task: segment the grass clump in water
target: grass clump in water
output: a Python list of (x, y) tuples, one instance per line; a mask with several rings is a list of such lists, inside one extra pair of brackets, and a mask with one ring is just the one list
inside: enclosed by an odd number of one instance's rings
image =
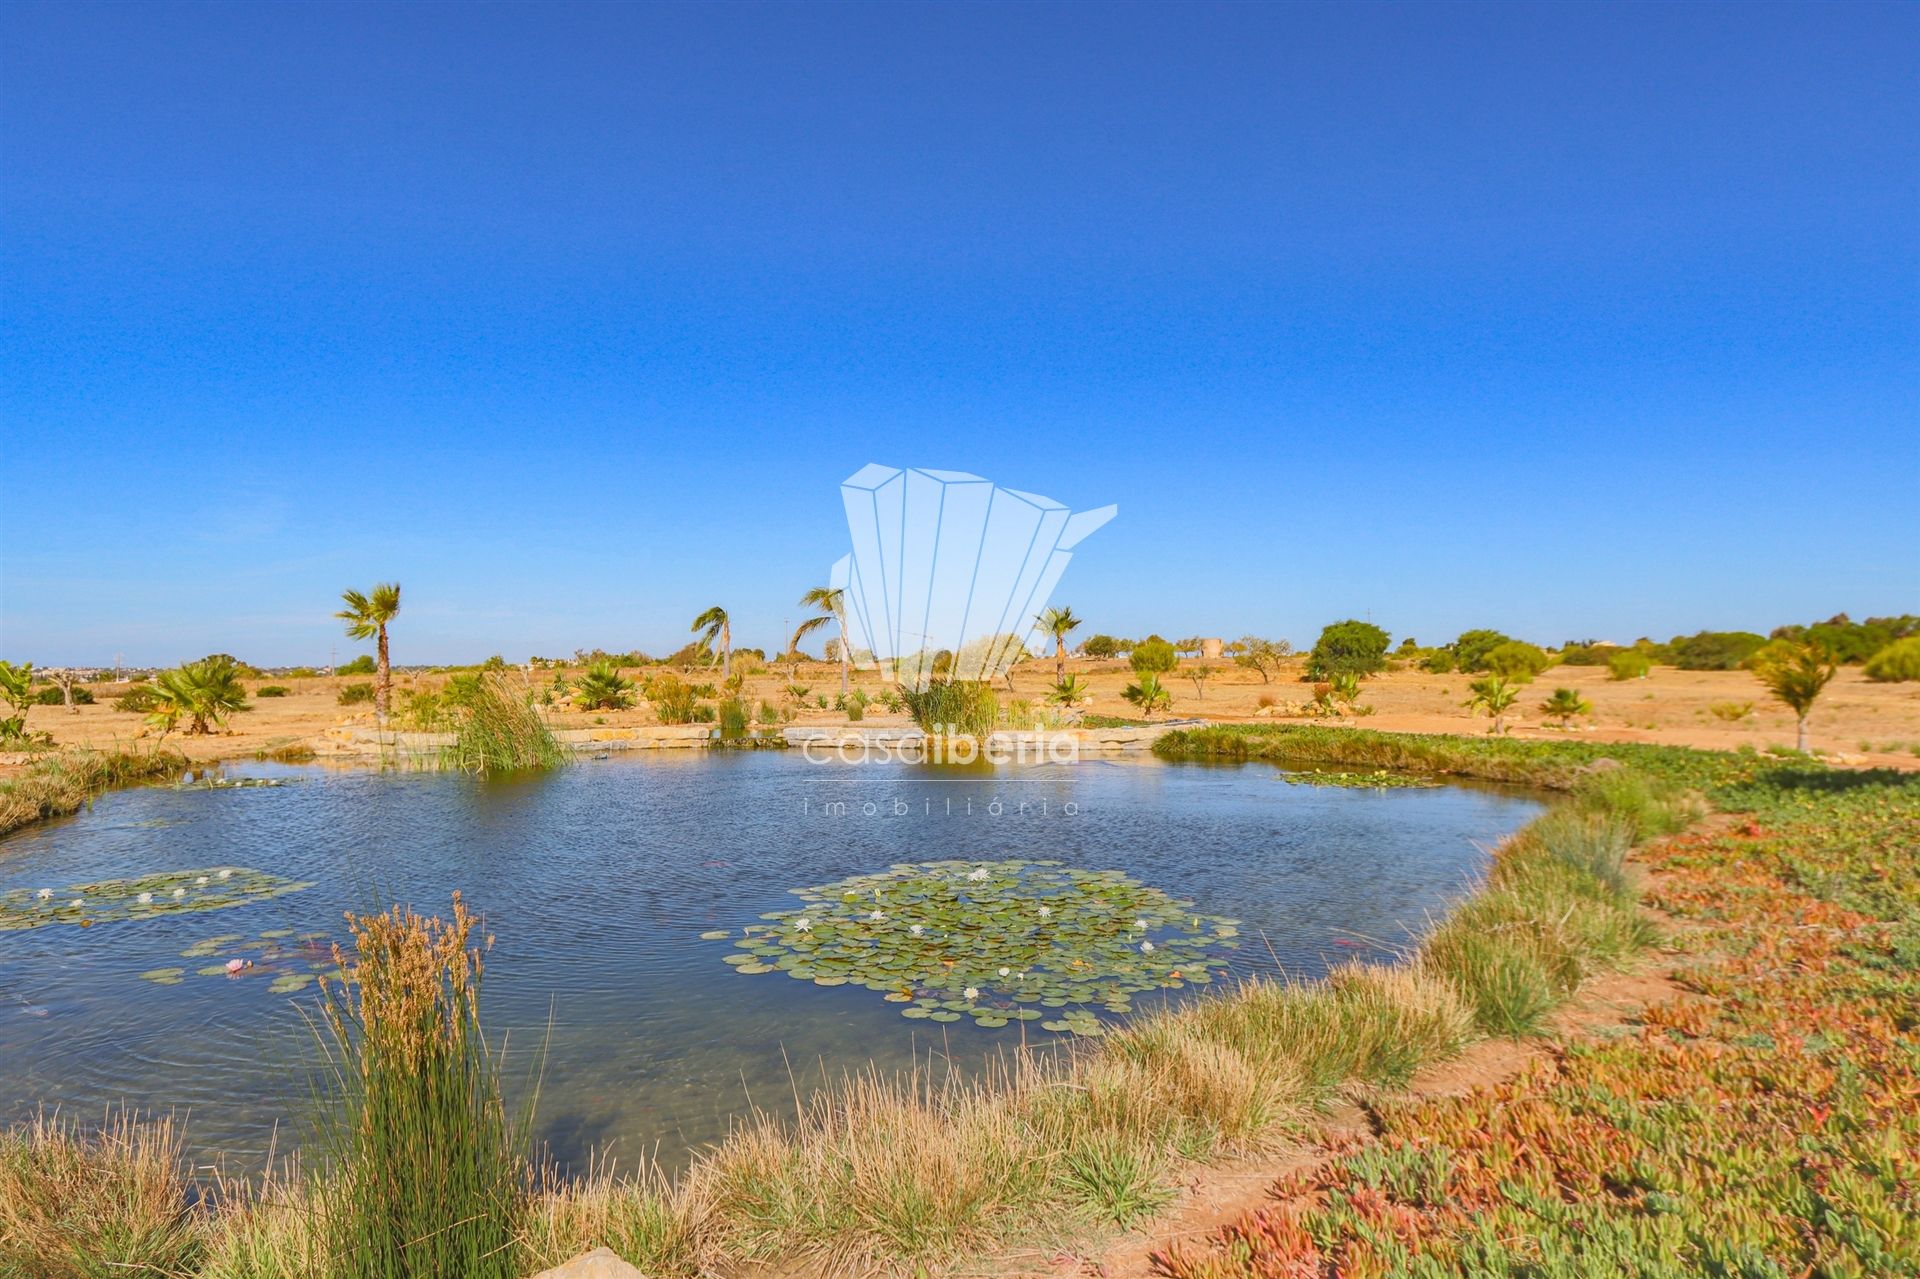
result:
[(516, 1279), (514, 1240), (526, 1200), (526, 1124), (509, 1119), (499, 1089), (500, 1059), (482, 1036), (478, 1010), (482, 962), (480, 947), (470, 945), (474, 921), (456, 892), (449, 922), (396, 907), (376, 916), (348, 916), (356, 953), (344, 982), (323, 981), (331, 1098), (323, 1110), (322, 1139), (333, 1161), (318, 1205), (330, 1279), (408, 1279), (413, 1276)]
[(0, 834), (51, 817), (68, 815), (87, 805), (98, 793), (116, 786), (177, 776), (188, 767), (189, 760), (178, 751), (102, 751), (74, 748), (34, 759), (20, 775), (0, 781)]
[(442, 750), (442, 765), (475, 774), (554, 768), (567, 763), (568, 755), (539, 713), (528, 690), (513, 687), (506, 677), (497, 674), (480, 677), (463, 695), (455, 712), (454, 741)]
[(952, 680), (931, 682), (923, 691), (902, 686), (900, 695), (914, 723), (931, 737), (967, 737), (982, 741), (995, 730), (999, 717), (999, 702), (991, 687), (983, 681)]

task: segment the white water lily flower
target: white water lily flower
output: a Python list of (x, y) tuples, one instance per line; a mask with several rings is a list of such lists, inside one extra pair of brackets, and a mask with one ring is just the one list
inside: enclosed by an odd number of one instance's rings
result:
[(985, 881), (989, 876), (989, 871), (983, 867), (971, 871), (967, 876), (968, 879), (974, 881)]
[(49, 888), (41, 888), (36, 895), (40, 900), (47, 900), (52, 898), (53, 894), (53, 890)]
[(1038, 908), (1038, 913), (1042, 918), (1049, 917), (1052, 913), (1051, 908), (1047, 906), (1043, 905)]
[(802, 917), (795, 921), (794, 927), (798, 931), (810, 931), (812, 925), (810, 918)]
[(78, 909), (83, 906), (83, 899), (76, 897), (69, 902), (69, 908)]
[(1133, 924), (1134, 929), (1143, 930), (1147, 929), (1149, 925), (1147, 920), (1143, 919), (1136, 919)]
[(206, 886), (209, 882), (209, 878), (206, 876), (201, 876), (196, 879), (196, 886)]
[(977, 988), (969, 987), (963, 991), (963, 997), (969, 1001), (977, 1000), (979, 994)]
[(870, 913), (869, 919), (874, 922), (880, 922), (884, 921), (886, 917), (883, 911), (876, 910)]
[(1155, 948), (1154, 944), (1150, 941), (1144, 941), (1141, 945), (1141, 949), (1143, 953), (1151, 953)]
[(910, 933), (915, 937), (922, 935), (923, 931), (923, 926), (919, 924), (910, 925)]
[(1009, 967), (1002, 966), (998, 970), (998, 975), (1004, 978), (1005, 977), (1009, 976), (1011, 971)]
[(230, 879), (233, 873), (232, 869), (223, 869), (218, 874), (218, 878), (222, 880)]
[(184, 897), (186, 890), (183, 888), (177, 888), (172, 891), (171, 896), (176, 899)]
[(138, 904), (145, 905), (151, 904), (153, 900), (153, 894), (150, 892), (143, 892), (138, 895), (137, 900)]

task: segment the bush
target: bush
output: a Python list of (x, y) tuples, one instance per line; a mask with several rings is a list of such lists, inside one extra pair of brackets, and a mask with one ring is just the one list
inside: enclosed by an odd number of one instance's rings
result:
[(915, 724), (931, 736), (962, 736), (983, 738), (995, 730), (999, 717), (999, 703), (990, 686), (980, 681), (942, 681), (929, 684), (924, 691), (902, 688), (901, 695)]
[(730, 697), (719, 703), (716, 713), (721, 739), (730, 740), (746, 737), (749, 730), (750, 716), (748, 708), (742, 699), (737, 697)]
[(287, 686), (273, 685), (264, 685), (256, 689), (254, 695), (259, 698), (283, 698), (290, 695), (290, 690)]
[(1510, 640), (1486, 652), (1482, 659), (1485, 669), (1493, 674), (1503, 676), (1517, 682), (1527, 682), (1541, 673), (1551, 665), (1551, 661), (1542, 649), (1530, 643)]
[(1092, 658), (1111, 658), (1126, 650), (1127, 646), (1125, 641), (1114, 636), (1103, 634), (1097, 634), (1088, 638), (1081, 646), (1081, 652), (1086, 656)]
[(150, 685), (142, 684), (134, 687), (115, 699), (113, 704), (116, 710), (133, 713), (146, 714), (154, 710), (158, 704), (159, 699)]
[(1812, 643), (1821, 647), (1841, 663), (1859, 663), (1867, 661), (1883, 649), (1901, 639), (1920, 636), (1920, 617), (1909, 615), (1868, 619), (1863, 623), (1855, 623), (1844, 612), (1823, 622), (1805, 626), (1793, 625), (1778, 627), (1771, 633), (1770, 638)]
[(1483, 628), (1463, 632), (1451, 646), (1456, 667), (1460, 672), (1475, 673), (1490, 671), (1487, 662), (1488, 656), (1496, 649), (1512, 641), (1510, 637), (1497, 630)]
[(856, 690), (845, 699), (843, 708), (847, 717), (850, 722), (860, 722), (864, 720), (865, 710), (869, 700), (863, 692)]
[(1169, 642), (1157, 638), (1143, 641), (1132, 650), (1129, 661), (1132, 669), (1136, 674), (1159, 673), (1173, 670), (1178, 664), (1177, 652)]
[(612, 662), (597, 662), (592, 664), (576, 683), (573, 690), (573, 704), (580, 709), (618, 710), (631, 708), (634, 704), (633, 691), (635, 684), (622, 675)]
[(337, 694), (338, 705), (346, 706), (373, 702), (375, 698), (373, 685), (366, 683), (356, 683), (343, 686)]
[(696, 706), (695, 690), (676, 676), (663, 674), (646, 680), (641, 689), (650, 703), (659, 722), (665, 725), (679, 725), (694, 722)]
[[(61, 688), (55, 685), (51, 685), (42, 689), (34, 698), (35, 704), (42, 706), (65, 706), (65, 696)], [(83, 686), (76, 684), (73, 689), (73, 702), (77, 705), (89, 705), (94, 703), (95, 699), (91, 691)]]
[(1420, 662), (1421, 669), (1429, 673), (1440, 674), (1452, 673), (1455, 669), (1456, 664), (1453, 652), (1447, 648), (1441, 648), (1432, 651), (1422, 658)]
[(338, 676), (349, 676), (376, 673), (376, 665), (374, 656), (364, 654), (357, 657), (348, 663), (335, 668), (334, 674)]
[(1613, 680), (1619, 681), (1647, 678), (1653, 662), (1644, 650), (1635, 648), (1617, 651), (1608, 660), (1609, 677)]
[(1562, 647), (1559, 658), (1561, 665), (1593, 667), (1604, 666), (1614, 654), (1620, 651), (1619, 646), (1589, 641), (1569, 642)]
[(1368, 622), (1350, 619), (1325, 626), (1309, 655), (1306, 677), (1313, 680), (1325, 680), (1341, 674), (1364, 676), (1375, 673), (1383, 668), (1390, 637), (1386, 631)]
[(442, 764), (465, 772), (486, 773), (558, 767), (568, 761), (565, 753), (534, 706), (530, 692), (510, 684), (505, 676), (472, 676), (473, 685), (458, 688), (451, 682), (447, 694), (459, 697), (454, 742), (443, 750)]
[(1887, 645), (1866, 662), (1865, 673), (1869, 679), (1880, 682), (1903, 682), (1920, 680), (1920, 636), (1910, 636)]
[(1764, 637), (1750, 632), (1717, 632), (1701, 631), (1690, 637), (1675, 637), (1670, 643), (1674, 665), (1684, 670), (1737, 670), (1767, 642)]

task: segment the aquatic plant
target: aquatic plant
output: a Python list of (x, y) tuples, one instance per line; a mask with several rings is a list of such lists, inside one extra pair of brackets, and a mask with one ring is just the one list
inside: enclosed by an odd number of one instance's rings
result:
[(1290, 784), (1355, 789), (1422, 789), (1439, 787), (1441, 783), (1424, 775), (1379, 769), (1368, 772), (1302, 770), (1281, 772), (1280, 779)]
[(21, 773), (0, 780), (0, 834), (43, 819), (75, 812), (106, 788), (175, 775), (189, 766), (186, 756), (170, 750), (136, 752), (69, 749), (40, 756), (29, 763)]
[[(251, 974), (256, 978), (266, 978), (265, 989), (269, 994), (293, 994), (304, 990), (322, 976), (347, 981), (350, 975), (339, 967), (331, 941), (326, 934), (313, 932), (296, 934), (292, 929), (271, 929), (251, 938), (239, 933), (217, 935), (195, 943), (180, 952), (180, 958), (191, 960), (215, 960), (194, 970), (199, 977), (234, 977)], [(188, 976), (185, 966), (166, 966), (139, 973), (141, 979), (160, 985), (178, 985)]]
[(887, 871), (793, 891), (806, 905), (765, 915), (741, 931), (710, 931), (707, 940), (733, 940), (737, 950), (724, 960), (745, 975), (778, 972), (822, 986), (861, 985), (902, 1006), (902, 1016), (949, 1023), (968, 1016), (988, 1030), (1016, 1021), (1038, 1021), (1044, 1030), (1093, 1035), (1104, 1029), (1094, 1006), (1116, 1014), (1129, 1012), (1137, 992), (1209, 984), (1223, 952), (1236, 946), (1237, 921), (1198, 914), (1190, 901), (1175, 899), (1116, 870), (1082, 870), (1053, 861), (941, 861), (892, 867)]
[(487, 773), (553, 768), (565, 764), (569, 758), (532, 702), (531, 694), (523, 687), (515, 687), (504, 673), (479, 676), (475, 689), (459, 709), (454, 741), (442, 749), (441, 762), (446, 767), (473, 773)]
[(0, 894), (0, 932), (25, 930), (54, 925), (92, 926), (99, 924), (224, 909), (257, 903), (311, 888), (313, 883), (292, 881), (264, 871), (242, 867), (212, 867), (69, 885), (60, 889), (16, 889)]
[(991, 687), (983, 681), (949, 680), (931, 680), (920, 690), (904, 685), (897, 691), (915, 724), (931, 737), (967, 737), (983, 739), (993, 732), (999, 720), (999, 702)]
[(518, 1279), (514, 1237), (523, 1206), (528, 1142), (524, 1122), (509, 1118), (500, 1093), (500, 1056), (484, 1040), (478, 1010), (483, 963), (473, 918), (455, 892), (450, 919), (424, 918), (399, 906), (378, 915), (347, 915), (353, 946), (351, 957), (335, 947), (335, 963), (354, 977), (349, 983), (322, 979), (323, 1013), (329, 1056), (321, 1134), (334, 1163), (319, 1204), (330, 1279), (406, 1279), (423, 1275)]

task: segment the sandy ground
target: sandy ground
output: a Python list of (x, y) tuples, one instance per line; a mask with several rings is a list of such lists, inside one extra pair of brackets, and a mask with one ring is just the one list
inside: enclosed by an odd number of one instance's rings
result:
[[(1662, 743), (1721, 749), (1794, 745), (1793, 718), (1746, 672), (1692, 672), (1657, 667), (1647, 680), (1612, 681), (1603, 667), (1555, 667), (1526, 689), (1507, 721), (1514, 736)], [(1920, 684), (1876, 684), (1847, 667), (1827, 689), (1811, 720), (1811, 744), (1842, 763), (1920, 769)], [(324, 677), (311, 679), (248, 681), (249, 689), (275, 682), (292, 688), (290, 697), (258, 698), (221, 733), (195, 739), (175, 733), (165, 740), (196, 759), (241, 758), (306, 741), (338, 725), (372, 725), (370, 706), (340, 707), (337, 690), (366, 677)], [(1360, 703), (1374, 712), (1345, 722), (1388, 732), (1484, 733), (1488, 721), (1464, 709), (1471, 677), (1406, 670), (1382, 674), (1365, 682)], [(1171, 711), (1157, 717), (1268, 721), (1259, 702), (1303, 703), (1313, 695), (1296, 662), (1264, 684), (1257, 672), (1222, 663), (1200, 691), (1189, 677), (1192, 661), (1163, 678), (1175, 697)], [(115, 711), (110, 702), (126, 685), (96, 684), (96, 703), (71, 713), (61, 707), (34, 707), (28, 728), (51, 733), (58, 744), (151, 745), (158, 739), (139, 715)], [(839, 693), (838, 667), (803, 663), (792, 676), (784, 665), (747, 678), (748, 703), (796, 709), (795, 724), (842, 724), (846, 716), (816, 704)], [(1091, 686), (1093, 713), (1125, 717), (1138, 715), (1120, 694), (1133, 677), (1123, 661), (1072, 660), (1067, 666)], [(557, 707), (551, 718), (555, 727), (625, 726), (655, 723), (645, 704), (627, 712), (586, 712)], [(1593, 706), (1593, 713), (1564, 731), (1540, 713), (1539, 703), (1556, 687), (1573, 687)], [(1002, 702), (1017, 696), (1042, 705), (1055, 669), (1049, 660), (1025, 663), (1014, 672), (1012, 694), (1000, 685)], [(406, 690), (438, 688), (443, 676), (398, 674), (394, 704), (402, 705)], [(855, 673), (854, 685), (875, 694), (885, 688), (875, 675)], [(906, 722), (875, 707), (866, 716), (869, 723)], [(804, 705), (787, 694), (789, 683), (809, 689)], [(551, 683), (554, 672), (541, 670), (530, 677), (537, 688)], [(718, 672), (692, 672), (688, 682), (715, 681)], [(1739, 719), (1722, 719), (1715, 709), (1730, 715), (1745, 705), (1752, 709)], [(1284, 716), (1272, 722), (1314, 722)]]

